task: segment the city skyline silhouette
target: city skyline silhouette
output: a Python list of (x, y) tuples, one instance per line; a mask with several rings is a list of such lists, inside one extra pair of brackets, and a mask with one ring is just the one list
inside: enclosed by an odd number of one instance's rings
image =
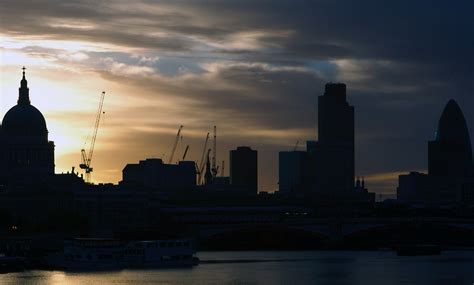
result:
[[(376, 193), (367, 191), (365, 177), (355, 176), (355, 123), (354, 108), (347, 100), (346, 85), (342, 83), (326, 83), (323, 95), (318, 97), (318, 141), (307, 140), (305, 150), (298, 150), (298, 140), (292, 151), (279, 151), (279, 187), (273, 192), (258, 191), (259, 174), (258, 163), (258, 152), (247, 146), (240, 146), (229, 152), (229, 176), (224, 170), (225, 160), (222, 160), (221, 170), (217, 164), (217, 127), (214, 126), (212, 145), (208, 147), (210, 133), (207, 134), (200, 162), (186, 159), (190, 144), (186, 146), (182, 158), (173, 159), (179, 143), (183, 141), (182, 131), (184, 126), (179, 127), (171, 152), (165, 163), (165, 157), (157, 158), (149, 157), (136, 164), (127, 163), (122, 172), (122, 178), (118, 184), (126, 188), (152, 189), (156, 191), (189, 190), (199, 187), (223, 191), (244, 191), (248, 194), (269, 193), (316, 195), (324, 199), (374, 201)], [(461, 108), (454, 99), (450, 99), (440, 117), (434, 141), (428, 141), (428, 174), (413, 172), (399, 175), (399, 182), (396, 193), (399, 200), (403, 202), (414, 201), (432, 203), (470, 203), (471, 197), (469, 182), (474, 175), (472, 148), (468, 126)], [(29, 89), (25, 69), (23, 65), (17, 103), (5, 115), (0, 126), (1, 163), (0, 180), (3, 188), (7, 189), (18, 182), (29, 184), (35, 181), (44, 183), (55, 176), (55, 141), (49, 141), (47, 123), (41, 112), (31, 104)], [(105, 92), (103, 90), (93, 128), (81, 152), (82, 160), (78, 168), (82, 171), (74, 172), (75, 166), (65, 174), (80, 177), (81, 181), (93, 185), (91, 175), (93, 171), (92, 158), (101, 118), (105, 115), (103, 108)], [(107, 182), (98, 184), (112, 185), (115, 183)]]
[[(22, 100), (22, 93), (21, 88), (26, 88), (28, 89), (25, 84), (25, 87), (22, 87), (24, 83), (25, 79), (25, 72), (26, 68), (23, 66), (22, 68), (23, 80), (21, 84), (22, 85), (20, 89), (20, 95), (18, 98), (18, 102), (17, 102), (19, 105), (30, 104), (29, 92), (25, 91), (22, 92), (25, 93)], [(158, 152), (162, 152), (161, 156), (159, 155), (153, 155), (147, 157), (155, 157), (160, 158), (167, 161), (168, 162), (171, 150), (171, 144), (168, 144), (166, 150), (158, 150)], [(375, 184), (375, 189), (373, 188), (369, 189), (372, 191), (375, 191), (375, 193), (382, 194), (387, 194), (389, 195), (385, 197), (394, 197), (396, 194), (396, 186), (392, 186), (394, 187), (391, 192), (386, 193), (377, 188), (377, 184)], [(186, 152), (188, 151), (183, 148), (186, 143), (183, 143), (183, 136), (180, 136), (180, 140), (175, 142), (177, 147), (178, 147), (177, 152)], [(89, 146), (91, 137), (91, 133), (93, 132), (93, 128), (89, 125), (89, 133), (88, 133), (85, 141), (84, 142), (83, 147), (85, 147)], [(400, 171), (399, 175), (412, 171), (422, 171), (427, 172), (428, 170), (428, 163), (425, 169), (418, 170), (418, 169), (412, 170), (414, 169), (408, 169), (405, 171)], [(470, 138), (469, 125), (470, 124), (463, 123), (467, 125), (463, 128), (466, 128), (466, 135), (468, 139)], [(297, 150), (304, 149), (304, 146), (300, 146), (299, 145), (300, 149), (298, 149), (298, 145), (300, 142), (298, 139), (298, 141), (294, 147), (294, 150)], [(180, 153), (177, 153), (174, 160), (173, 159), (172, 163), (178, 163), (179, 159)], [(360, 175), (356, 175), (358, 179), (364, 176), (364, 180), (368, 180), (370, 184), (370, 176), (369, 174), (367, 179), (366, 177), (368, 176)], [(228, 162), (228, 155), (224, 154), (222, 158), (223, 163)], [(118, 181), (111, 180), (105, 181), (99, 181), (97, 182), (106, 183), (117, 183)], [(279, 151), (285, 151), (285, 149), (279, 149), (281, 150), (276, 150), (273, 154), (274, 157), (277, 156)], [(63, 169), (65, 168), (60, 166), (59, 169), (61, 169), (63, 173), (70, 170), (70, 167), (66, 170)], [(224, 173), (220, 172), (218, 176), (228, 176), (228, 173)], [(192, 145), (194, 149), (195, 147), (199, 148), (199, 143), (203, 142), (199, 142), (194, 144), (196, 144), (197, 145)], [(196, 160), (196, 155), (194, 155), (197, 166), (200, 162), (197, 158)], [(457, 105), (453, 99), (450, 99), (450, 104), (455, 104)], [(79, 168), (79, 160), (78, 163), (73, 165), (71, 166)], [(243, 146), (244, 145), (246, 144), (243, 140), (238, 138), (237, 141), (242, 141)], [(91, 114), (89, 119), (92, 123), (93, 116)], [(260, 189), (259, 190), (259, 191), (268, 192), (274, 192), (272, 191), (267, 191)], [(189, 127), (193, 128), (195, 126), (191, 125), (186, 126)], [(274, 190), (274, 191), (278, 191), (278, 185)], [(436, 131), (434, 136), (438, 135), (438, 131)], [(122, 168), (120, 166), (116, 169), (120, 169), (120, 173)], [(105, 111), (101, 112), (105, 117)], [(357, 138), (357, 134), (355, 131), (355, 138)], [(103, 121), (100, 125), (102, 129), (102, 127)], [(355, 179), (356, 178), (352, 179), (355, 184)], [(315, 110), (316, 114), (318, 114), (317, 110)], [(187, 147), (189, 151), (189, 143)], [(98, 170), (99, 174), (102, 170)], [(221, 138), (219, 136), (219, 143)], [(130, 161), (125, 162), (129, 164)], [(319, 119), (315, 121), (319, 122)], [(259, 172), (259, 176), (263, 176), (260, 174)], [(279, 184), (278, 181), (277, 179), (277, 184)], [(225, 151), (231, 151), (229, 150), (231, 149), (227, 150)], [(54, 134), (52, 134), (53, 136), (54, 138)], [(356, 171), (353, 173), (357, 173)], [(459, 109), (459, 107), (456, 107), (457, 108)], [(124, 147), (127, 148), (127, 146)], [(272, 174), (275, 175), (275, 173)], [(350, 95), (350, 90), (349, 93)], [(170, 138), (172, 137), (171, 135)], [(191, 159), (186, 159), (189, 160)], [(397, 177), (398, 179), (398, 174)]]
[(182, 0), (178, 1), (1, 0), (0, 9), (0, 279), (2, 284), (161, 284), (471, 284), (474, 280), (474, 111), (474, 17), (474, 1), (398, 1)]
[[(452, 36), (470, 34), (469, 16), (458, 15), (470, 10), (467, 3), (428, 5), (414, 3), (407, 11), (402, 3), (391, 6), (371, 3), (322, 3), (317, 7), (309, 3), (298, 5), (275, 3), (267, 8), (246, 3), (235, 4), (232, 10), (222, 2), (206, 8), (197, 4), (177, 5), (156, 5), (162, 16), (159, 20), (140, 3), (123, 14), (120, 5), (111, 3), (93, 8), (80, 1), (68, 4), (49, 0), (40, 5), (33, 1), (27, 2), (31, 10), (13, 1), (6, 1), (2, 8), (2, 78), (0, 111), (2, 115), (16, 102), (17, 74), (19, 66), (26, 65), (31, 79), (33, 99), (48, 120), (51, 135), (57, 146), (56, 161), (58, 171), (67, 171), (80, 160), (80, 151), (92, 127), (98, 97), (104, 89), (109, 95), (105, 107), (106, 113), (96, 151), (98, 167), (94, 176), (97, 182), (119, 182), (121, 169), (117, 166), (146, 157), (161, 157), (168, 152), (178, 126), (185, 125), (180, 155), (189, 143), (189, 157), (199, 161), (201, 153), (200, 146), (214, 125), (219, 126), (219, 158), (227, 158), (227, 152), (239, 145), (250, 145), (259, 150), (261, 158), (259, 187), (260, 191), (275, 191), (278, 186), (276, 152), (282, 149), (292, 150), (297, 141), (317, 140), (317, 99), (326, 82), (345, 82), (350, 88), (347, 96), (356, 107), (356, 175), (366, 177), (368, 185), (378, 193), (394, 193), (398, 175), (406, 171), (427, 171), (425, 141), (433, 139), (438, 115), (448, 100), (453, 98), (462, 106), (472, 106), (472, 58), (466, 36)], [(410, 32), (398, 24), (398, 18), (403, 18)], [(474, 122), (471, 112), (466, 112), (466, 122)], [(123, 153), (125, 140), (131, 152)], [(143, 24), (140, 19), (149, 20), (153, 27)], [(346, 25), (350, 18), (358, 25)], [(249, 10), (253, 11), (253, 17), (245, 13)], [(377, 15), (368, 12), (377, 8)]]

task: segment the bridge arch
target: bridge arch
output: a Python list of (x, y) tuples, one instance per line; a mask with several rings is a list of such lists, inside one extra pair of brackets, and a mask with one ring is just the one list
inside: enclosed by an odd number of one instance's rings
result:
[(405, 243), (412, 243), (467, 246), (471, 245), (474, 238), (474, 230), (457, 225), (424, 222), (422, 223), (397, 223), (393, 224), (377, 225), (347, 233), (342, 236), (342, 243), (348, 247), (366, 248), (381, 247), (390, 247)]
[(243, 228), (230, 229), (200, 238), (198, 246), (202, 249), (210, 249), (217, 250), (221, 249), (246, 250), (255, 250), (276, 249), (287, 250), (310, 249), (315, 249), (322, 248), (324, 244), (329, 237), (322, 234), (310, 231), (282, 226), (268, 225), (254, 225)]

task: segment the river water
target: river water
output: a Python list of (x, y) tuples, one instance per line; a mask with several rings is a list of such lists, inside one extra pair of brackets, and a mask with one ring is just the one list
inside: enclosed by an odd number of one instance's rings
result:
[(439, 256), (398, 257), (393, 251), (327, 251), (289, 252), (257, 251), (255, 252), (201, 252), (196, 255), (204, 262), (194, 268), (174, 269), (146, 270), (127, 270), (111, 272), (72, 273), (57, 271), (31, 271), (18, 273), (0, 274), (0, 284), (13, 285), (19, 284), (24, 285), (67, 284), (76, 285), (112, 284), (116, 285), (129, 284), (137, 285), (146, 284), (227, 284), (231, 285), (246, 284), (288, 284), (292, 285), (303, 284), (340, 284), (389, 285), (393, 284), (414, 285), (426, 284), (435, 285), (452, 285), (461, 284), (474, 285), (474, 251), (445, 251)]

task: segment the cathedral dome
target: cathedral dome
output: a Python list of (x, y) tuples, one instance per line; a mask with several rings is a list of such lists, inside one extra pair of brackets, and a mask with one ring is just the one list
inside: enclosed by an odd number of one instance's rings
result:
[(45, 118), (39, 110), (30, 104), (29, 95), (29, 89), (27, 86), (27, 81), (25, 77), (25, 73), (23, 70), (23, 77), (21, 81), (21, 86), (19, 89), (19, 95), (18, 104), (10, 109), (5, 115), (2, 122), (2, 130), (5, 135), (12, 136), (44, 137), (47, 139), (48, 130), (47, 130)]
[(38, 109), (31, 105), (22, 105), (18, 104), (10, 109), (3, 118), (2, 125), (3, 130), (6, 134), (11, 135), (41, 136), (47, 134), (47, 130), (46, 123), (45, 119), (42, 114)]

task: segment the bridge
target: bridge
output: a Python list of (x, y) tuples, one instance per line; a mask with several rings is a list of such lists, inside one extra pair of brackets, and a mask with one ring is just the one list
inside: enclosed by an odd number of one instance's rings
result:
[(180, 224), (202, 242), (212, 247), (213, 243), (220, 243), (224, 245), (239, 243), (250, 245), (257, 240), (261, 240), (262, 245), (276, 239), (284, 243), (324, 245), (331, 244), (352, 244), (356, 246), (387, 246), (398, 243), (413, 241), (458, 245), (469, 245), (474, 246), (474, 217), (429, 217), (423, 216), (411, 217), (407, 216), (389, 217), (358, 217), (346, 215), (342, 217), (317, 217), (310, 209), (299, 207), (187, 207), (183, 208), (176, 207), (164, 209), (164, 213), (169, 215), (175, 223)]
[(282, 242), (287, 241), (298, 247), (298, 243), (312, 244), (316, 248), (325, 245), (343, 245), (356, 247), (389, 246), (405, 242), (421, 242), (465, 246), (474, 246), (474, 219), (434, 217), (419, 217), (415, 218), (403, 217), (393, 217), (389, 218), (320, 218), (275, 222), (253, 223), (227, 223), (195, 224), (194, 228), (199, 239), (205, 244), (209, 245), (213, 243), (230, 244), (237, 242), (250, 244), (258, 238), (264, 243), (276, 239)]

